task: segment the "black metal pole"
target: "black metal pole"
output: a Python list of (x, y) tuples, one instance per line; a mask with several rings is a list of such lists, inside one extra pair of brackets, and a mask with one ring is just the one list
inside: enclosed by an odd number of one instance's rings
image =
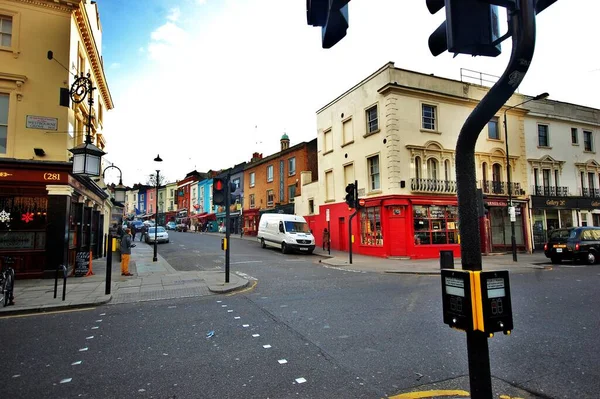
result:
[(507, 174), (508, 194), (508, 203), (507, 212), (510, 219), (511, 227), (511, 237), (512, 257), (514, 262), (517, 262), (517, 251), (516, 246), (515, 227), (515, 223), (511, 215), (511, 208), (513, 208), (512, 192), (511, 171), (509, 152), (508, 136), (507, 123), (506, 111), (515, 107), (511, 107), (504, 111), (504, 116), (503, 120), (505, 133), (505, 140), (506, 162), (507, 162), (506, 169)]
[(159, 179), (159, 170), (156, 170), (156, 199), (155, 220), (155, 236), (153, 254), (153, 262), (155, 262), (158, 260), (157, 255), (157, 241), (158, 219), (158, 201)]
[(330, 222), (329, 220), (327, 221), (328, 227), (328, 243), (327, 241), (328, 247), (328, 255), (332, 254), (331, 253), (330, 243), (331, 241), (331, 231)]
[(112, 261), (113, 255), (112, 244), (113, 238), (112, 234), (109, 234), (109, 246), (107, 255), (106, 266), (106, 277), (105, 294), (108, 295), (111, 293), (111, 285), (112, 265)]
[(225, 240), (226, 244), (225, 257), (225, 282), (228, 283), (230, 282), (230, 240), (229, 242), (230, 234), (230, 217), (231, 195), (230, 178), (230, 174), (228, 171), (226, 182), (226, 192), (225, 205), (226, 209), (225, 222)]
[[(535, 48), (535, 0), (519, 0), (517, 10), (508, 10), (510, 29), (513, 42), (511, 57), (507, 67), (502, 76), (475, 108), (464, 124), (458, 137), (456, 148), (456, 167), (459, 220), (459, 229), (461, 237), (461, 261), (463, 269), (477, 271), (482, 270), (482, 258), (480, 248), (480, 236), (478, 222), (475, 157), (474, 153), (478, 136), (487, 123), (511, 96), (519, 85), (529, 68)], [(467, 345), (471, 395), (471, 399), (492, 399), (492, 389), (487, 334), (479, 331), (467, 331)]]
[(62, 301), (65, 301), (66, 297), (66, 292), (67, 274), (67, 270), (65, 265), (62, 265), (63, 277), (63, 288), (62, 297)]
[(58, 297), (57, 296), (57, 286), (59, 270), (59, 266), (57, 266), (55, 275), (54, 292), (54, 298)]

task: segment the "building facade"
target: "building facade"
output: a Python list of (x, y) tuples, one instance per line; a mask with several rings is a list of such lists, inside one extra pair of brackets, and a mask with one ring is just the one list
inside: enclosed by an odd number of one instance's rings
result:
[[(106, 113), (114, 107), (103, 68), (102, 55), (102, 29), (96, 3), (80, 0), (66, 2), (45, 0), (33, 1), (14, 1), (0, 0), (0, 233), (0, 255), (16, 256), (18, 260), (15, 265), (18, 278), (52, 276), (59, 265), (67, 265), (72, 273), (77, 258), (89, 255), (90, 260), (103, 255), (103, 236), (109, 231), (111, 203), (106, 192), (92, 179), (73, 176), (70, 149), (84, 142), (88, 134), (93, 144), (103, 150), (106, 144), (102, 133)], [(90, 110), (88, 102), (58, 101), (76, 80), (71, 74), (90, 76), (95, 88), (93, 92), (94, 106)], [(49, 50), (53, 52), (54, 61), (45, 58)], [(67, 66), (67, 71), (55, 61)], [(88, 118), (91, 114), (92, 120), (89, 125)]]
[[(304, 195), (297, 205), (296, 213), (305, 215), (318, 241), (322, 239), (324, 229), (329, 228), (332, 249), (346, 250), (354, 238), (353, 252), (369, 255), (387, 257), (436, 258), (441, 250), (452, 250), (456, 256), (460, 256), (455, 171), (455, 148), (458, 133), (467, 117), (489, 88), (400, 69), (389, 63), (317, 111), (319, 176), (314, 183), (309, 175), (303, 182)], [(477, 183), (485, 198), (486, 216), (480, 220), (482, 235), (482, 251), (505, 251), (510, 245), (510, 225), (506, 226), (508, 185), (506, 170), (509, 166), (512, 172), (513, 199), (520, 207), (517, 217), (517, 244), (522, 251), (528, 247), (526, 175), (515, 172), (525, 170), (524, 140), (510, 140), (508, 165), (504, 140), (499, 123), (503, 110), (500, 110), (481, 133), (476, 147)], [(350, 212), (345, 201), (345, 187), (358, 181), (358, 194), (365, 204), (350, 223)], [(507, 116), (510, 130), (524, 132), (523, 118), (515, 110)], [(506, 106), (520, 103), (524, 97), (515, 94)], [(348, 223), (352, 224), (353, 237), (349, 236)]]

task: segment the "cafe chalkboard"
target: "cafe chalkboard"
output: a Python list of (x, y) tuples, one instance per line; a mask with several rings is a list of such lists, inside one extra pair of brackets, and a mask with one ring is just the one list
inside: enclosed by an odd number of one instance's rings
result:
[(90, 266), (90, 254), (89, 250), (84, 252), (77, 252), (76, 257), (76, 261), (74, 275), (75, 277), (79, 277), (86, 276), (89, 270)]

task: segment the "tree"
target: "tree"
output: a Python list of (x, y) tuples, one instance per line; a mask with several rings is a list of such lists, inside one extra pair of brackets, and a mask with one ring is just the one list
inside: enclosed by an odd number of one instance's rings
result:
[[(149, 175), (146, 185), (152, 186), (156, 186), (156, 174), (153, 174)], [(165, 184), (165, 176), (164, 176), (161, 174), (159, 174), (159, 186), (161, 186)]]

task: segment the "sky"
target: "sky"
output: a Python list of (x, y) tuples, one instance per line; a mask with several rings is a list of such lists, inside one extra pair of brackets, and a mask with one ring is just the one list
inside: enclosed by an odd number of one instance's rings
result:
[[(494, 58), (460, 55), (456, 57), (446, 52), (435, 58), (430, 54), (427, 43), (429, 36), (445, 18), (443, 10), (431, 16), (423, 0), (352, 0), (349, 4), (350, 27), (347, 36), (330, 50), (321, 48), (321, 29), (306, 24), (306, 0), (149, 0), (145, 1), (97, 0), (104, 35), (102, 52), (107, 79), (115, 107), (105, 117), (106, 159), (123, 170), (123, 184), (146, 183), (149, 175), (159, 168), (168, 182), (183, 179), (188, 172), (224, 169), (249, 160), (255, 151), (267, 156), (279, 151), (281, 134), (288, 134), (292, 145), (313, 139), (317, 136), (316, 111), (391, 60), (397, 67), (459, 80), (461, 68), (501, 76), (510, 56), (511, 39), (502, 43), (502, 54)], [(600, 13), (600, 2), (589, 0), (560, 0), (537, 16), (536, 51), (530, 68), (518, 91), (532, 96), (547, 91), (550, 99), (600, 108), (600, 52), (596, 51), (597, 17)], [(153, 161), (158, 153), (163, 160), (160, 164)]]

